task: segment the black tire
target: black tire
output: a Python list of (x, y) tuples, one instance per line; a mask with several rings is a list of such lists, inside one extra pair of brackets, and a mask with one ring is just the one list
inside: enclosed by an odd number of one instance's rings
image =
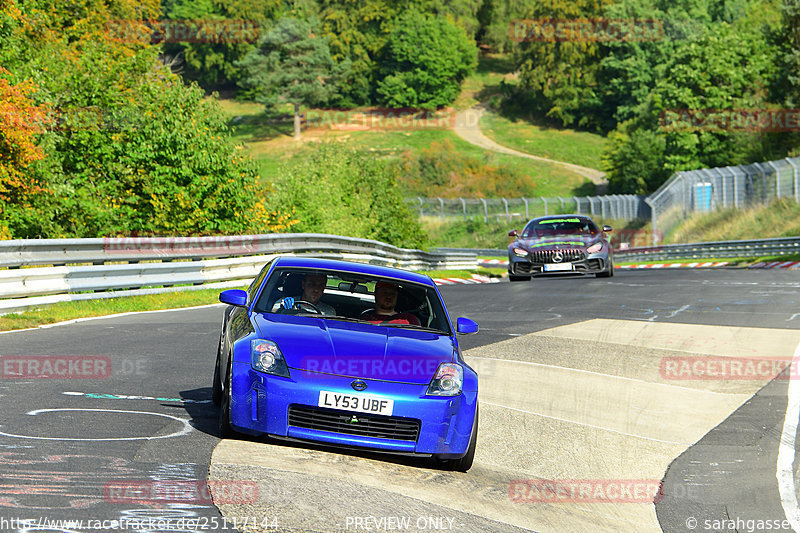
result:
[(607, 271), (596, 273), (596, 277), (599, 278), (609, 278), (614, 276), (614, 269), (613, 262), (609, 261), (609, 265)]
[(509, 274), (509, 281), (512, 282), (516, 282), (529, 281), (531, 280), (531, 276), (517, 276)]
[(222, 393), (221, 403), (219, 411), (218, 426), (218, 431), (220, 438), (230, 438), (236, 435), (235, 430), (231, 427), (230, 420), (231, 385), (231, 371), (229, 367), (226, 373), (225, 385), (226, 385), (225, 389)]
[(463, 472), (467, 472), (472, 467), (475, 453), (478, 433), (478, 424), (479, 416), (478, 407), (476, 406), (475, 418), (470, 439), (470, 443), (466, 454), (462, 458), (443, 461), (446, 469), (449, 470)]
[[(212, 386), (212, 403), (217, 406), (220, 406), (222, 401), (222, 388), (220, 374), (219, 370), (220, 362), (220, 347), (218, 347), (214, 372)], [(221, 340), (220, 343), (221, 346)]]

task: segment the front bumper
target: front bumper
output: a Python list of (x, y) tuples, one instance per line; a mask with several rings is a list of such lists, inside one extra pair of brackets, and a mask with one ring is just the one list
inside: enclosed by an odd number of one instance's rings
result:
[(607, 255), (592, 255), (586, 258), (565, 262), (559, 263), (559, 265), (568, 265), (571, 267), (567, 270), (548, 270), (547, 265), (551, 265), (554, 263), (547, 263), (526, 257), (520, 257), (513, 254), (509, 258), (508, 271), (510, 275), (519, 276), (530, 276), (568, 274), (589, 274), (605, 272), (609, 269), (609, 260)]
[[(231, 424), (237, 431), (254, 435), (265, 435), (330, 444), (338, 446), (364, 448), (394, 453), (432, 455), (442, 458), (457, 458), (463, 456), (468, 449), (477, 403), (477, 392), (466, 392), (454, 397), (430, 397), (425, 395), (428, 385), (407, 384), (364, 379), (368, 386), (363, 393), (393, 400), (394, 404), (391, 417), (317, 407), (320, 390), (353, 394), (351, 386), (352, 378), (291, 369), (289, 379), (255, 372), (248, 363), (234, 362), (232, 370)], [(407, 428), (417, 422), (419, 428), (416, 438), (410, 441)], [(396, 433), (386, 429), (394, 425), (404, 427)], [(376, 432), (370, 430), (369, 424), (382, 429)], [(308, 423), (318, 414), (321, 421)], [(341, 418), (338, 424), (330, 423), (337, 418)], [(353, 414), (358, 420), (350, 423)], [(290, 421), (290, 408), (293, 414)]]

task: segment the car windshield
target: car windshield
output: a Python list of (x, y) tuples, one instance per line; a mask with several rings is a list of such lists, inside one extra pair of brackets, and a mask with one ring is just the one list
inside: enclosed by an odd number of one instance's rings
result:
[(599, 231), (597, 227), (591, 220), (574, 217), (569, 217), (565, 218), (556, 218), (536, 220), (530, 222), (523, 231), (522, 237), (526, 238), (543, 237), (561, 235), (596, 235)]
[(322, 319), (369, 323), (398, 328), (420, 329), (442, 334), (451, 335), (452, 330), (437, 292), (432, 287), (397, 279), (322, 269), (294, 268), (275, 268), (267, 279), (254, 308), (255, 312), (289, 315), (311, 316)]

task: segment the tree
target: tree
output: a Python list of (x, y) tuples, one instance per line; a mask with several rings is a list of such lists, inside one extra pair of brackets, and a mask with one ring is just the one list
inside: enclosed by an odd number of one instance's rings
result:
[(474, 43), (465, 32), (444, 18), (413, 11), (401, 17), (390, 37), (380, 66), (382, 78), (377, 87), (381, 102), (391, 107), (406, 107), (431, 110), (451, 104), (459, 94), (461, 82), (473, 71), (477, 63), (477, 50)]
[(624, 124), (619, 131), (615, 131), (610, 134), (608, 140), (608, 147), (604, 153), (602, 160), (609, 184), (609, 194), (646, 194), (652, 192), (660, 186), (669, 176), (664, 167), (664, 153), (666, 145), (664, 136), (650, 130), (644, 129), (635, 130), (630, 133), (626, 133)]
[(271, 30), (264, 33), (257, 46), (240, 62), (245, 72), (241, 84), (255, 100), (268, 106), (289, 102), (294, 108), (294, 137), (300, 139), (300, 107), (325, 105), (337, 92), (336, 80), (350, 67), (348, 62), (336, 63), (331, 55), (327, 37), (319, 36), (319, 23), (314, 19), (307, 21), (285, 17)]
[[(219, 38), (194, 39), (184, 42), (175, 42), (174, 38), (163, 44), (164, 51), (167, 55), (181, 58), (185, 67), (183, 77), (187, 80), (195, 80), (207, 89), (234, 85), (241, 73), (237, 63), (254, 48), (262, 26), (272, 23), (284, 12), (281, 0), (175, 0), (170, 2), (164, 2), (164, 11), (167, 19), (189, 25), (196, 22), (200, 24), (206, 23), (220, 30)], [(232, 29), (225, 32), (226, 26)]]

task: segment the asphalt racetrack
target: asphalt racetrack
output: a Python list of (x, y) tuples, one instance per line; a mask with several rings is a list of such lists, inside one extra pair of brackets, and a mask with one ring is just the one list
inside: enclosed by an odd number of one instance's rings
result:
[(452, 316), (469, 316), (481, 325), (479, 334), (459, 338), (467, 360), (480, 374), (481, 417), (475, 466), (467, 473), (441, 471), (429, 460), (339, 450), (253, 438), (220, 441), (216, 434), (217, 409), (210, 402), (212, 374), (222, 306), (119, 316), (0, 335), (0, 531), (88, 532), (93, 531), (500, 531), (800, 531), (796, 467), (797, 425), (800, 414), (800, 379), (785, 369), (797, 355), (800, 340), (800, 279), (794, 271), (723, 269), (620, 271), (611, 279), (573, 277), (536, 279), (531, 282), (448, 286), (440, 288)]

